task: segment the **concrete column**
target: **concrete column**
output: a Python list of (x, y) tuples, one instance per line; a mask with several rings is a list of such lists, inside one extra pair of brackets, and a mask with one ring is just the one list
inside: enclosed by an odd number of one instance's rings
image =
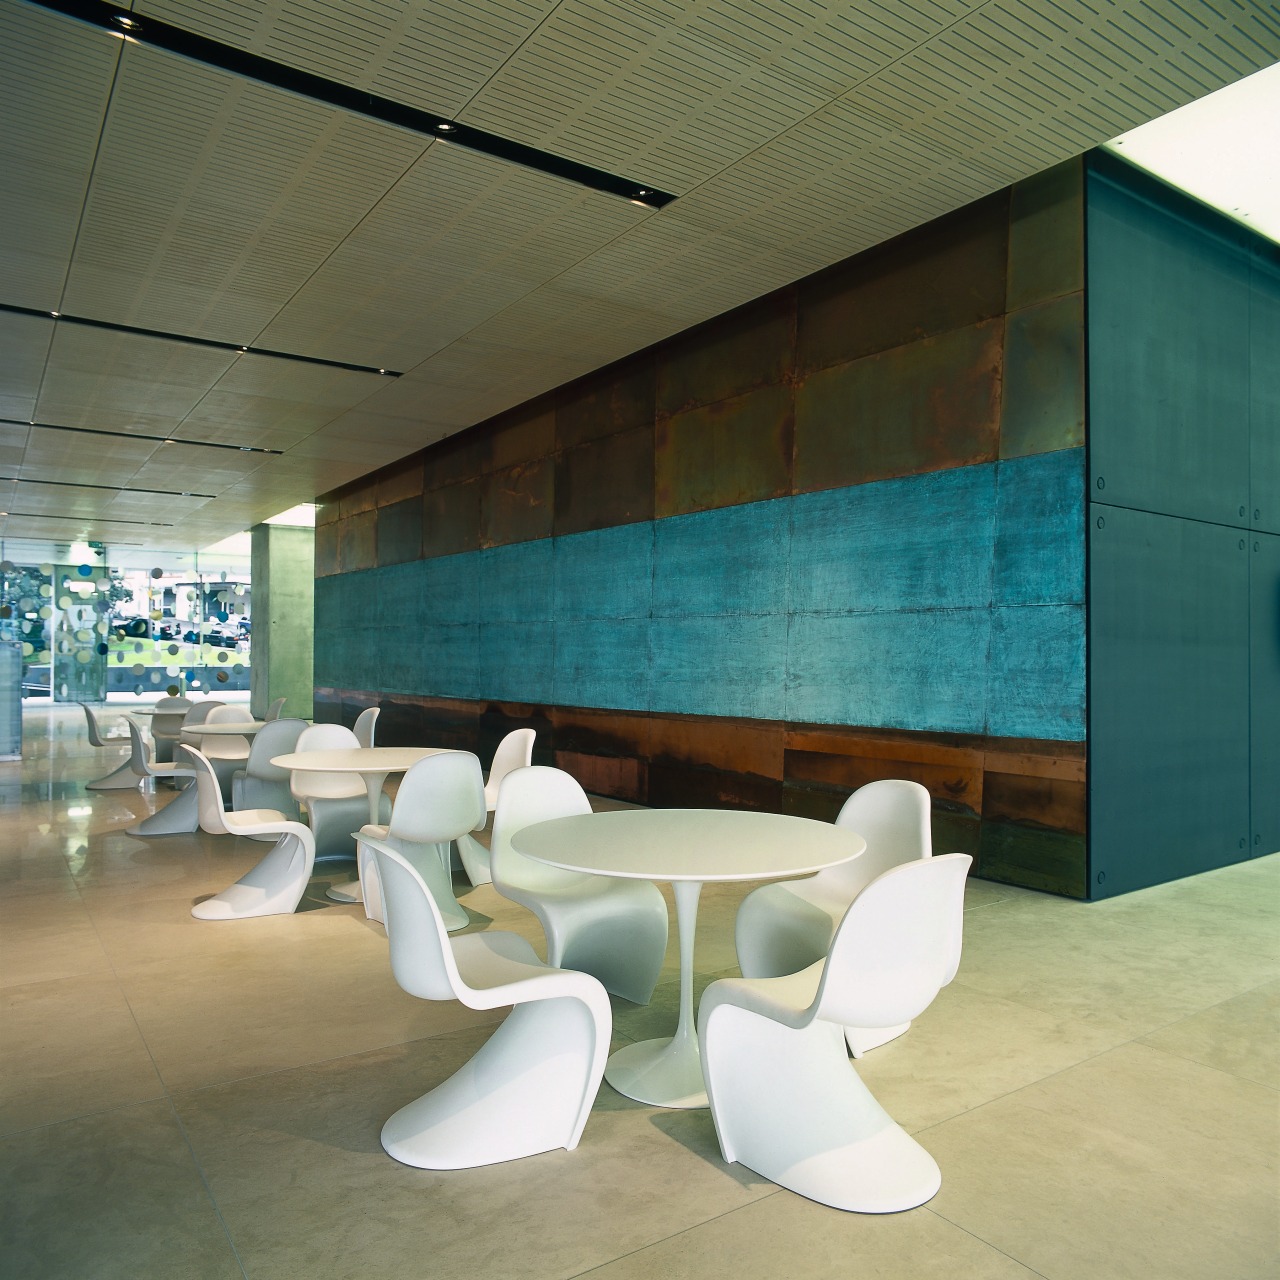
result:
[(313, 648), (314, 530), (306, 527), (262, 524), (251, 529), (252, 616), (251, 711), (260, 719), (274, 699), (285, 696), (285, 716), (309, 718), (313, 715)]

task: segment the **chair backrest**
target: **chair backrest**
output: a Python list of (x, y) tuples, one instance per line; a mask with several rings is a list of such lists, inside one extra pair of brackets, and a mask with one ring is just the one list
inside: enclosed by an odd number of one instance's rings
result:
[(95, 715), (92, 709), (87, 703), (80, 702), (86, 717), (88, 738), (91, 745), (97, 747), (103, 747), (108, 745), (103, 738)]
[(466, 999), (469, 990), (461, 978), (439, 909), (417, 870), (397, 851), (382, 841), (365, 837), (364, 841), (374, 852), (380, 878), (391, 966), (397, 983), (408, 993), (422, 999), (437, 1000)]
[(270, 781), (286, 781), (290, 779), (290, 771), (271, 763), (272, 757), (290, 753), (296, 750), (299, 737), (308, 727), (305, 721), (300, 719), (276, 719), (265, 724), (252, 741), (246, 767), (247, 776)]
[(501, 892), (506, 887), (536, 891), (540, 888), (550, 889), (581, 882), (589, 878), (581, 874), (553, 868), (516, 852), (510, 845), (512, 835), (527, 826), (555, 818), (592, 813), (590, 803), (580, 784), (564, 771), (549, 766), (530, 766), (516, 770), (505, 777), (500, 787), (491, 840), (491, 871), (495, 887)]
[(199, 826), (206, 832), (213, 834), (226, 834), (228, 830), (225, 821), (225, 812), (220, 784), (210, 760), (197, 748), (187, 747), (187, 751), (194, 765), (196, 776)]
[(152, 720), (152, 732), (154, 737), (166, 737), (175, 739), (179, 736), (181, 725), (187, 714), (195, 704), (183, 697), (167, 697), (156, 704)]
[(830, 948), (819, 989), (811, 1010), (813, 1017), (847, 1026), (872, 1029), (896, 1026), (913, 1019), (931, 1003), (939, 990), (953, 979), (959, 966), (962, 939), (964, 884), (973, 859), (968, 854), (955, 853), (907, 862), (882, 873), (855, 898), (837, 929)]
[(151, 775), (150, 760), (151, 762), (150, 749), (143, 738), (141, 725), (133, 717), (126, 715), (125, 718), (129, 733), (131, 750), (129, 764), (132, 771), (141, 779)]
[(819, 872), (822, 883), (851, 898), (885, 871), (902, 863), (931, 857), (931, 798), (927, 789), (915, 782), (898, 779), (886, 779), (863, 785), (848, 798), (836, 819), (836, 825), (853, 830), (864, 837), (867, 847), (864, 853), (851, 861)]
[(517, 769), (530, 766), (536, 731), (530, 728), (522, 728), (508, 733), (500, 742), (495, 751), (489, 773), (488, 786), (490, 796), (495, 800), (502, 780), (507, 775)]
[[(366, 794), (365, 785), (359, 774), (350, 773), (293, 770), (289, 787), (294, 797), (300, 801), (319, 798), (347, 798)], [(360, 745), (352, 730), (337, 724), (321, 724), (307, 727), (297, 739), (296, 751), (353, 749)]]
[[(205, 755), (210, 758), (247, 760), (250, 749), (249, 738), (239, 735), (227, 735), (196, 742)], [(245, 705), (221, 704), (211, 709), (204, 719), (207, 725), (222, 724), (251, 723), (253, 719), (252, 713)], [(185, 744), (186, 733), (182, 736)]]
[(263, 717), (264, 722), (271, 722), (280, 718), (286, 701), (286, 697), (280, 697), (271, 702)]
[(369, 707), (360, 712), (354, 724), (353, 731), (360, 746), (365, 747), (373, 747), (375, 743), (375, 732), (376, 722), (380, 713), (380, 707)]
[(393, 805), (388, 834), (395, 839), (416, 843), (444, 843), (473, 830), (485, 813), (484, 789), (480, 761), (471, 753), (456, 751), (425, 757), (405, 772)]
[(200, 746), (200, 738), (188, 732), (191, 727), (208, 722), (213, 712), (225, 705), (219, 701), (213, 700), (204, 700), (191, 706), (184, 716), (181, 724), (180, 735), (180, 741), (187, 746)]

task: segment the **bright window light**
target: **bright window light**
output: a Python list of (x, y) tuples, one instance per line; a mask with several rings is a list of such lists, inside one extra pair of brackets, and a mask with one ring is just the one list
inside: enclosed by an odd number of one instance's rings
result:
[(200, 554), (205, 555), (233, 557), (250, 557), (252, 550), (252, 541), (251, 534), (246, 531), (229, 536), (203, 549)]
[(264, 523), (283, 525), (314, 527), (315, 523), (316, 505), (311, 503), (302, 503), (267, 519)]
[(1278, 63), (1114, 139), (1106, 145), (1117, 154), (1273, 240), (1280, 241), (1280, 150), (1276, 144), (1280, 117), (1280, 67)]

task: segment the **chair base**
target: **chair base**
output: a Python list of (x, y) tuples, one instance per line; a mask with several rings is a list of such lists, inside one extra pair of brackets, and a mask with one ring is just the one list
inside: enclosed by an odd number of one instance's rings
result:
[(444, 1083), (392, 1115), (381, 1130), (382, 1147), (391, 1157), (404, 1164), (427, 1169), (471, 1168), (518, 1159), (560, 1148), (571, 1150), (577, 1145), (583, 1113), (599, 1081), (590, 1079), (596, 1032), (592, 1016), (581, 999), (555, 998), (517, 1006), (474, 1057)]
[(199, 826), (198, 790), (193, 786), (179, 793), (167, 804), (148, 817), (125, 830), (127, 835), (140, 837), (147, 837), (194, 833)]
[(311, 864), (298, 837), (286, 832), (255, 867), (230, 887), (191, 908), (191, 916), (204, 920), (224, 920), (293, 913), (305, 890), (311, 872)]
[(456, 842), (460, 861), (465, 872), (472, 885), (476, 887), (493, 882), (490, 866), (490, 853), (479, 841), (469, 834), (465, 834), (457, 838)]
[(102, 777), (85, 784), (87, 790), (103, 791), (108, 790), (136, 790), (140, 782), (139, 776), (134, 772), (130, 760), (126, 759), (112, 771)]
[(848, 1027), (844, 1028), (845, 1039), (850, 1053), (856, 1059), (860, 1059), (864, 1054), (896, 1039), (907, 1032), (912, 1025), (910, 1021), (890, 1028), (872, 1029)]
[(926, 1203), (941, 1187), (941, 1175), (935, 1160), (886, 1113), (855, 1072), (845, 1052), (843, 1028), (819, 1020), (798, 1031), (730, 1004), (715, 1004), (714, 987), (710, 1011), (704, 1014), (703, 1063), (723, 1158), (740, 1163), (766, 1178), (816, 1202), (847, 1211), (870, 1213), (900, 1212)]

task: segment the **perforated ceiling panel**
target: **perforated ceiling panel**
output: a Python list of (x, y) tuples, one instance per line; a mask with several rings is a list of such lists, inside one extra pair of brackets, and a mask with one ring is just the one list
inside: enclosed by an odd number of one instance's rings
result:
[(355, 230), (262, 335), (265, 346), (381, 367), (407, 369), (618, 236), (647, 216), (633, 205), (473, 152), (437, 142)]
[(0, 312), (0, 418), (27, 422), (35, 416), (35, 405), (39, 386), (55, 323), (50, 319)]
[[(661, 213), (134, 43), (17, 0), (0, 0), (0, 97), (6, 109), (0, 202), (9, 232), (0, 248), (0, 302), (161, 331), (152, 338), (0, 313), (0, 416), (286, 452), (281, 455), (142, 444), (83, 434), (74, 449), (18, 427), (0, 436), (0, 455), (42, 477), (112, 476), (110, 483), (218, 494), (212, 501), (20, 484), (6, 502), (30, 515), (0, 517), (0, 536), (35, 527), (53, 537), (62, 511), (67, 534), (183, 548), (212, 541), (570, 379), (1029, 175), (1280, 57), (1280, 22), (1273, 3), (1220, 0), (469, 0), (141, 0), (136, 9), (246, 51), (678, 193)], [(183, 335), (405, 373), (398, 378), (181, 343)]]
[(58, 307), (119, 50), (119, 42), (16, 0), (0, 0), (0, 121), (0, 171), (4, 172), (0, 185), (0, 300), (12, 305), (52, 310)]
[(139, 45), (127, 45), (62, 309), (71, 313), (234, 343), (250, 343), (420, 153), (426, 143), (411, 135)]
[(365, 0), (328, 0), (324, 3), (275, 0), (229, 3), (225, 0), (141, 0), (134, 9), (247, 51), (435, 113), (453, 116), (555, 8), (555, 0), (434, 0), (430, 3), (370, 3)]
[(37, 420), (48, 425), (81, 426), (156, 435), (166, 435), (198, 402), (236, 357), (234, 352), (60, 323), (55, 328), (48, 364), (37, 405)]
[(154, 440), (134, 440), (117, 437), (91, 437), (81, 432), (59, 431), (36, 427), (31, 429), (30, 438), (19, 474), (25, 480), (60, 481), (119, 486), (125, 486), (158, 447)]

